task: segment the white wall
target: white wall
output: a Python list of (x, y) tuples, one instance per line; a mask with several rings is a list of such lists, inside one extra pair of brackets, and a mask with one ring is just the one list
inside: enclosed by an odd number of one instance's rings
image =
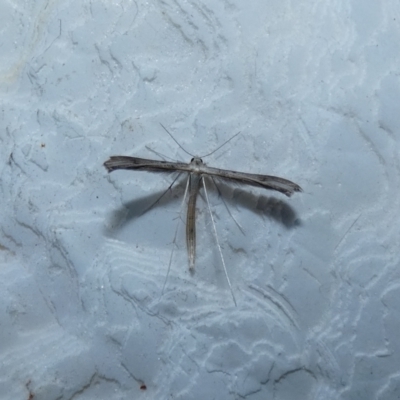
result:
[[(399, 151), (400, 105), (400, 5), (398, 1), (214, 1), (47, 1), (3, 2), (0, 6), (1, 35), (0, 80), (1, 91), (0, 172), (0, 399), (94, 399), (392, 399), (400, 397)], [(196, 274), (188, 272), (183, 222), (175, 241), (177, 245), (167, 274), (185, 182), (143, 216), (140, 212), (167, 188), (174, 177), (141, 172), (119, 171), (108, 174), (102, 164), (111, 154), (158, 158), (149, 148), (173, 159), (190, 160), (159, 125), (163, 123), (189, 152), (201, 155), (212, 151), (240, 130), (240, 135), (203, 161), (212, 166), (281, 176), (299, 183), (305, 191), (290, 198), (260, 189), (224, 185), (221, 189), (230, 214), (215, 190), (210, 199), (237, 306), (233, 302), (216, 248), (206, 204), (201, 197), (198, 202)], [(244, 230), (242, 235), (230, 213)]]

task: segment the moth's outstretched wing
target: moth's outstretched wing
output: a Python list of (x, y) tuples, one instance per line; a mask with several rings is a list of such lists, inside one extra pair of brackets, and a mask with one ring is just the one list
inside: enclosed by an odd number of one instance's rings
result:
[(274, 176), (245, 173), (209, 167), (202, 163), (200, 159), (194, 162), (187, 164), (183, 163), (144, 159), (135, 157), (123, 156), (113, 156), (103, 164), (109, 172), (119, 169), (136, 170), (141, 170), (153, 172), (165, 172), (170, 173), (175, 171), (188, 172), (194, 172), (206, 175), (211, 175), (223, 179), (233, 181), (237, 183), (250, 185), (278, 191), (290, 197), (295, 192), (303, 191), (300, 186), (286, 179)]
[(105, 162), (104, 161), (104, 165), (109, 172), (120, 169), (131, 170), (141, 170), (153, 172), (165, 172), (170, 173), (176, 171), (186, 171), (190, 172), (189, 165), (184, 163), (163, 161), (146, 159), (134, 157), (124, 156), (111, 156), (110, 159)]
[(226, 170), (205, 166), (201, 169), (204, 174), (212, 175), (225, 180), (232, 181), (237, 183), (260, 187), (267, 189), (278, 191), (289, 197), (295, 192), (299, 192), (302, 191), (301, 187), (295, 183), (283, 178), (274, 176), (246, 173)]

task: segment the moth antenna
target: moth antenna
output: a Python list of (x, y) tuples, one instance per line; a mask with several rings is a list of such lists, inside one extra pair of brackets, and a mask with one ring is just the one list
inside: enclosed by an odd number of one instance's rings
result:
[(160, 124), (163, 128), (175, 142), (185, 153), (193, 157), (195, 157), (194, 155), (186, 150), (174, 137), (165, 127), (161, 122)]
[(218, 147), (211, 152), (207, 154), (201, 156), (201, 158), (204, 158), (209, 156), (213, 154), (224, 146), (241, 133), (241, 131), (240, 131), (234, 135), (223, 143)]

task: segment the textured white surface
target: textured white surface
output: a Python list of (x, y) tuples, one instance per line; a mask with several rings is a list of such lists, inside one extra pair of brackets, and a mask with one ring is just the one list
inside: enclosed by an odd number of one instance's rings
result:
[[(400, 286), (399, 257), (400, 3), (396, 0), (306, 1), (230, 1), (41, 1), (1, 2), (0, 13), (2, 39), (0, 65), (2, 111), (0, 141), (1, 234), (0, 241), (0, 399), (175, 399), (395, 399), (400, 397)], [(289, 199), (271, 192), (224, 186), (223, 191), (229, 208), (246, 233), (242, 235), (217, 195), (212, 195), (212, 205), (238, 306), (234, 307), (217, 255), (205, 203), (199, 199), (197, 270), (193, 277), (188, 272), (183, 228), (177, 238), (178, 245), (162, 297), (182, 193), (179, 188), (167, 200), (141, 217), (141, 209), (170, 185), (169, 177), (127, 171), (108, 174), (101, 164), (111, 155), (120, 154), (156, 158), (145, 146), (175, 159), (189, 160), (159, 125), (161, 121), (187, 149), (199, 155), (209, 152), (240, 130), (242, 135), (205, 160), (209, 165), (281, 176), (299, 183), (305, 191)]]

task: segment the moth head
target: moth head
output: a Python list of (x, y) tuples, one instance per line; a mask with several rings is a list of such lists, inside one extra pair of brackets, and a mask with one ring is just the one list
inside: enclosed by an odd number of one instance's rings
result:
[(202, 159), (199, 157), (194, 157), (191, 159), (191, 163), (195, 165), (196, 166), (200, 166), (204, 164)]

